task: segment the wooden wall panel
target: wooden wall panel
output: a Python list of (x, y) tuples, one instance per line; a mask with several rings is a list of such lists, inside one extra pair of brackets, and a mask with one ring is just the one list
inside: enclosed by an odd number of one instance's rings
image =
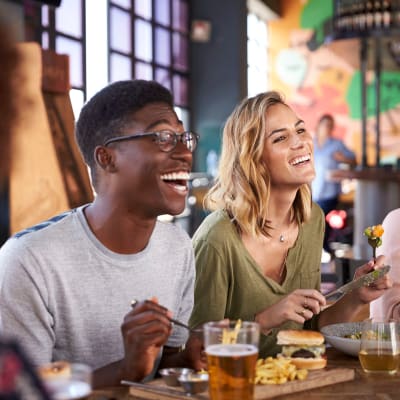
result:
[(93, 199), (86, 167), (81, 159), (73, 138), (74, 120), (68, 93), (58, 93), (42, 92), (42, 50), (37, 43), (19, 43), (18, 48), (18, 65), (13, 76), (13, 91), (16, 113), (11, 129), (10, 201), (10, 231), (14, 233), (77, 205), (82, 204)]

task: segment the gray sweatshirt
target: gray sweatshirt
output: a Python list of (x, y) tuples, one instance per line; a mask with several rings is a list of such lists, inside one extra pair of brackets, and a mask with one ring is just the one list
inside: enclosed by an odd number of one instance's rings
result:
[[(102, 245), (92, 233), (85, 219), (82, 206), (22, 232), (9, 239), (0, 250), (0, 333), (17, 339), (36, 365), (58, 360), (82, 362), (96, 368), (123, 358), (123, 343), (120, 329), (124, 316), (129, 312), (131, 299), (146, 299), (156, 296), (161, 304), (171, 310), (175, 318), (187, 323), (193, 306), (194, 264), (193, 250), (189, 237), (181, 228), (169, 223), (157, 222), (147, 247), (139, 253), (128, 255), (114, 253)], [(182, 346), (187, 339), (187, 332), (175, 325), (167, 345), (175, 347)]]

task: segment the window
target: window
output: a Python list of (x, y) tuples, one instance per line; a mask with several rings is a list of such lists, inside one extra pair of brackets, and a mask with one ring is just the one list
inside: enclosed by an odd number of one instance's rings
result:
[(41, 34), (40, 41), (43, 48), (53, 50), (60, 54), (68, 54), (70, 62), (70, 82), (72, 87), (70, 94), (72, 106), (76, 116), (85, 101), (86, 95), (86, 77), (85, 30), (85, 0), (69, 0), (67, 1), (62, 1), (60, 7), (42, 6), (38, 13), (41, 17)]
[(173, 93), (176, 105), (180, 108), (187, 109), (189, 102), (189, 67), (188, 63), (189, 29), (189, 0), (163, 0), (145, 1), (111, 0), (109, 4), (109, 30), (110, 34), (109, 47), (109, 61), (110, 67), (109, 80), (113, 81), (130, 78), (147, 79), (153, 79), (170, 89)]
[(253, 96), (268, 89), (268, 50), (267, 46), (268, 40), (268, 31), (266, 22), (262, 20), (255, 14), (249, 13), (247, 17), (247, 48), (248, 56), (247, 64), (248, 86), (248, 97)]
[(278, 19), (279, 2), (268, 2), (272, 4), (268, 5), (266, 0), (246, 0), (248, 12), (247, 19), (247, 46), (248, 54), (247, 58), (248, 96), (253, 96), (261, 92), (268, 90), (268, 76), (269, 72), (268, 45), (269, 41), (268, 32), (268, 21)]
[(153, 79), (170, 89), (173, 93), (178, 113), (188, 127), (189, 83), (189, 0), (64, 0), (58, 8), (42, 5), (31, 0), (26, 0), (25, 8), (26, 20), (33, 17), (39, 20), (34, 39), (40, 42), (43, 48), (54, 50), (60, 54), (68, 54), (70, 58), (70, 76), (72, 88), (70, 95), (75, 117), (79, 114), (84, 101), (110, 82), (131, 78)]

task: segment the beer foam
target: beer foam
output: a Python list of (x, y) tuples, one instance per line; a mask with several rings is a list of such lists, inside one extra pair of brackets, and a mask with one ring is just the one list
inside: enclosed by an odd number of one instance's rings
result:
[(235, 356), (235, 357), (252, 355), (258, 353), (258, 349), (256, 346), (248, 344), (216, 344), (212, 345), (208, 345), (205, 352), (209, 355), (221, 357), (230, 357)]

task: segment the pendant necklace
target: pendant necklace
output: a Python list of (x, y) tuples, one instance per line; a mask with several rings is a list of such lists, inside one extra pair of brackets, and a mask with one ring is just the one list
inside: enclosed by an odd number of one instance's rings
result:
[(279, 237), (279, 240), (281, 243), (285, 242), (285, 238), (283, 234), (282, 233)]

